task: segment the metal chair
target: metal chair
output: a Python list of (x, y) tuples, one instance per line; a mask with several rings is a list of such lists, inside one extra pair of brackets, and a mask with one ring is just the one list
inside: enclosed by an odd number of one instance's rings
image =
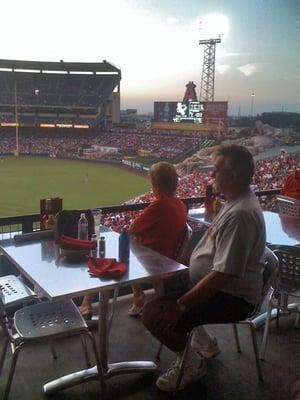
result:
[[(23, 347), (45, 341), (51, 341), (59, 338), (77, 335), (89, 338), (92, 344), (98, 369), (101, 388), (103, 384), (102, 379), (102, 370), (99, 359), (94, 339), (78, 309), (72, 300), (48, 302), (43, 302), (24, 307), (15, 312), (12, 325), (7, 315), (6, 309), (2, 300), (4, 296), (2, 290), (0, 292), (0, 323), (6, 337), (6, 342), (11, 344), (13, 353), (4, 394), (3, 400), (8, 398), (15, 369), (19, 353)], [(88, 367), (90, 366), (84, 339), (82, 343)]]
[[(190, 243), (193, 233), (191, 226), (187, 222), (186, 225), (185, 232), (183, 240), (180, 245), (176, 257), (176, 261), (185, 265), (187, 265), (189, 261), (190, 253), (191, 255)], [(179, 290), (180, 286), (184, 287), (185, 281), (181, 273), (180, 276), (176, 278), (176, 282), (174, 285), (174, 278), (166, 279), (162, 282), (164, 283), (160, 292), (159, 295), (164, 295), (173, 291)], [(155, 357), (158, 362), (160, 359), (161, 352), (163, 348), (163, 344), (161, 342)], [(170, 288), (171, 285), (171, 290)], [(174, 288), (175, 285), (175, 290)]]
[(285, 216), (289, 216), (295, 218), (300, 218), (300, 201), (286, 196), (285, 196), (280, 195), (276, 196), (276, 202), (279, 214)]
[[(162, 296), (166, 294), (171, 292), (178, 291), (178, 288), (182, 288), (184, 284), (186, 275), (185, 271), (180, 274), (174, 278), (175, 277), (161, 279), (161, 278), (156, 279), (152, 279), (152, 283), (154, 287), (157, 296)], [(189, 261), (190, 252), (190, 240), (192, 236), (193, 230), (187, 222), (185, 228), (183, 235), (181, 237), (174, 255), (174, 259), (178, 262), (182, 264), (187, 265)]]
[[(263, 378), (260, 363), (256, 334), (256, 329), (255, 318), (259, 315), (261, 308), (263, 302), (275, 278), (276, 273), (278, 268), (278, 260), (276, 256), (270, 249), (266, 248), (265, 253), (265, 266), (263, 274), (263, 287), (260, 300), (251, 316), (244, 320), (233, 324), (233, 330), (236, 343), (237, 351), (241, 354), (241, 349), (238, 335), (237, 324), (247, 324), (249, 327), (251, 332), (253, 348), (255, 356), (257, 372), (259, 381), (263, 382)], [(193, 331), (191, 331), (188, 338), (186, 347), (180, 363), (179, 370), (175, 391), (179, 389), (185, 365), (190, 347), (191, 340)]]
[[(5, 308), (7, 312), (7, 316), (9, 324), (10, 331), (12, 331), (13, 326), (13, 322), (11, 316), (13, 311), (15, 311), (17, 307), (21, 306), (22, 307), (32, 302), (36, 302), (40, 301), (36, 293), (29, 288), (23, 281), (21, 276), (8, 275), (0, 277), (0, 296), (2, 296), (2, 301)], [(1, 375), (6, 354), (8, 349), (9, 341), (7, 337), (6, 338), (1, 352), (0, 361), (0, 375)], [(53, 359), (57, 359), (56, 351), (51, 341), (50, 344)]]
[[(256, 306), (251, 316), (246, 319), (246, 320), (238, 322), (238, 324), (247, 324), (249, 327), (251, 332), (253, 348), (255, 356), (258, 378), (262, 383), (263, 379), (257, 343), (256, 332), (257, 327), (256, 323), (256, 319), (261, 313), (261, 308), (264, 301), (270, 290), (273, 292), (273, 287), (276, 276), (278, 269), (279, 262), (277, 256), (268, 248), (266, 248), (265, 253), (265, 266), (263, 274), (263, 286), (260, 301)], [(241, 349), (239, 339), (238, 337), (237, 324), (233, 324), (233, 328), (237, 349), (238, 352), (241, 353)]]
[(190, 241), (192, 237), (193, 233), (193, 231), (191, 227), (187, 222), (186, 225), (184, 237), (184, 238), (182, 242), (179, 247), (178, 252), (176, 256), (176, 261), (185, 265), (187, 265), (189, 261), (190, 251)]
[(279, 265), (278, 274), (275, 286), (269, 297), (267, 309), (267, 314), (260, 357), (261, 359), (265, 358), (269, 329), (272, 316), (272, 310), (274, 306), (277, 310), (276, 317), (276, 325), (279, 326), (279, 317), (282, 315), (290, 315), (291, 312), (296, 312), (297, 314), (295, 323), (295, 327), (298, 327), (300, 319), (300, 301), (297, 307), (293, 307), (289, 306), (289, 296), (300, 298), (300, 247), (294, 246), (278, 246), (275, 252), (279, 259)]
[(36, 294), (27, 286), (23, 282), (20, 277), (12, 275), (8, 275), (0, 277), (0, 290), (2, 294), (2, 302), (5, 307), (10, 307), (19, 305), (25, 302), (28, 302), (36, 299)]
[[(22, 282), (21, 278), (17, 277), (13, 275), (9, 275), (0, 277), (0, 292), (2, 303), (6, 310), (10, 310), (18, 306), (23, 306), (28, 302), (36, 300), (37, 298), (34, 292), (27, 286)], [(4, 362), (9, 343), (7, 336), (6, 338), (1, 352), (0, 361), (0, 375), (1, 375)], [(11, 326), (11, 322), (9, 319), (10, 324)]]

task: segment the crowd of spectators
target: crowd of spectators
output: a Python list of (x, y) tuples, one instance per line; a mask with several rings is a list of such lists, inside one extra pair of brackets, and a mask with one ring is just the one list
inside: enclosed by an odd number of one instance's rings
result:
[[(124, 155), (134, 155), (143, 153), (145, 155), (160, 158), (172, 159), (187, 151), (207, 145), (208, 140), (200, 138), (180, 137), (175, 140), (173, 136), (169, 136), (146, 133), (140, 134), (132, 134), (110, 132), (92, 136), (64, 135), (43, 134), (37, 135), (20, 136), (19, 143), (19, 152), (22, 154), (45, 154), (60, 157), (78, 158), (80, 153), (79, 149), (93, 148), (95, 146), (110, 147), (117, 148)], [(15, 138), (11, 136), (2, 136), (0, 143), (0, 154), (13, 154), (16, 146)]]
[[(143, 133), (106, 132), (98, 135), (64, 135), (60, 133), (54, 134), (25, 135), (20, 138), (19, 149), (21, 154), (41, 154), (53, 157), (81, 158), (79, 150), (95, 146), (114, 147), (119, 148), (122, 155), (135, 154), (142, 149), (152, 156), (160, 158), (172, 158), (193, 147), (204, 145), (209, 140), (190, 137), (175, 138), (171, 135), (166, 135)], [(253, 179), (252, 190), (257, 191), (281, 188), (288, 174), (300, 164), (300, 155), (296, 154), (292, 155), (282, 152), (277, 157), (256, 161), (256, 172)], [(178, 189), (178, 196), (184, 198), (204, 196), (206, 184), (210, 178), (211, 172), (201, 172), (194, 170), (192, 172), (181, 176)], [(122, 226), (129, 226), (137, 212), (128, 212), (119, 214), (105, 215), (103, 223), (118, 232)], [(15, 149), (15, 137), (8, 135), (2, 135), (0, 143), (0, 155), (13, 153)], [(153, 194), (149, 192), (127, 202), (129, 204), (148, 202), (153, 199)], [(260, 200), (263, 209), (274, 209), (274, 199), (261, 195)]]
[[(284, 182), (289, 173), (297, 168), (300, 163), (300, 154), (291, 154), (283, 153), (273, 158), (256, 161), (256, 171), (253, 179), (252, 190), (257, 191), (274, 189), (278, 189), (282, 188)], [(207, 182), (211, 179), (211, 172), (194, 172), (180, 178), (177, 194), (180, 198), (197, 197), (205, 196), (205, 190)], [(124, 213), (109, 215), (105, 217), (103, 223), (114, 230), (118, 231), (125, 226), (129, 226), (137, 212), (128, 212)], [(274, 196), (260, 196), (259, 198), (262, 208), (266, 210), (275, 210), (275, 205)], [(125, 204), (133, 204), (153, 201), (154, 197), (153, 192), (148, 192), (129, 201)]]

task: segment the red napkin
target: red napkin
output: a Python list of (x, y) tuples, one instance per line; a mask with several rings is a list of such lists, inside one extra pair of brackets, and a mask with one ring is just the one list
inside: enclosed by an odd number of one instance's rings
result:
[(81, 240), (63, 235), (60, 235), (56, 240), (57, 244), (58, 244), (62, 247), (68, 249), (79, 249), (77, 250), (84, 249), (92, 249), (96, 247), (98, 242), (94, 241), (86, 240)]
[(127, 265), (121, 262), (117, 262), (115, 259), (109, 258), (102, 259), (90, 257), (88, 261), (88, 264), (89, 272), (92, 276), (99, 277), (119, 277), (124, 274), (127, 270)]

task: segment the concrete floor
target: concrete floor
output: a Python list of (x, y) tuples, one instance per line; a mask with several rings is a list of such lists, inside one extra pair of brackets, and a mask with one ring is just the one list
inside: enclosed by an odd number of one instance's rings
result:
[[(282, 317), (279, 328), (271, 325), (267, 357), (267, 361), (263, 362), (264, 384), (258, 383), (250, 335), (247, 326), (239, 326), (240, 338), (243, 354), (237, 354), (231, 326), (220, 325), (210, 326), (208, 330), (217, 336), (222, 353), (208, 363), (208, 375), (198, 383), (174, 396), (160, 392), (155, 385), (155, 378), (168, 367), (175, 356), (164, 347), (157, 374), (139, 374), (125, 375), (113, 378), (107, 381), (106, 399), (122, 400), (133, 399), (163, 399), (174, 398), (178, 399), (229, 400), (255, 400), (259, 399), (274, 400), (300, 400), (300, 330), (293, 328), (293, 317)], [(52, 360), (50, 349), (48, 345), (41, 344), (26, 348), (21, 352), (18, 362), (11, 391), (10, 400), (41, 400), (46, 398), (42, 391), (43, 384), (60, 376), (85, 367), (83, 353), (78, 338), (60, 340), (55, 344), (59, 357), (56, 361)], [(130, 297), (124, 297), (118, 301), (110, 338), (110, 347), (109, 360), (113, 362), (129, 359), (134, 360), (153, 359), (158, 347), (158, 343), (144, 328), (140, 320), (128, 317), (126, 312), (130, 304)], [(72, 387), (50, 397), (60, 400), (88, 400), (105, 398), (100, 394), (98, 382), (94, 381)], [(6, 360), (4, 370), (0, 379), (0, 396), (3, 390), (10, 358), (10, 353)], [(258, 339), (260, 344), (262, 336), (262, 331), (258, 331)], [(3, 340), (1, 337), (0, 346)]]

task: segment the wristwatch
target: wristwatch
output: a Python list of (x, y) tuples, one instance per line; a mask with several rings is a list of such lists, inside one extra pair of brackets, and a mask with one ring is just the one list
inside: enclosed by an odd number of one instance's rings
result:
[(186, 305), (182, 303), (181, 298), (180, 298), (176, 300), (178, 301), (177, 302), (178, 308), (179, 308), (181, 312), (183, 312), (187, 311), (187, 307)]

